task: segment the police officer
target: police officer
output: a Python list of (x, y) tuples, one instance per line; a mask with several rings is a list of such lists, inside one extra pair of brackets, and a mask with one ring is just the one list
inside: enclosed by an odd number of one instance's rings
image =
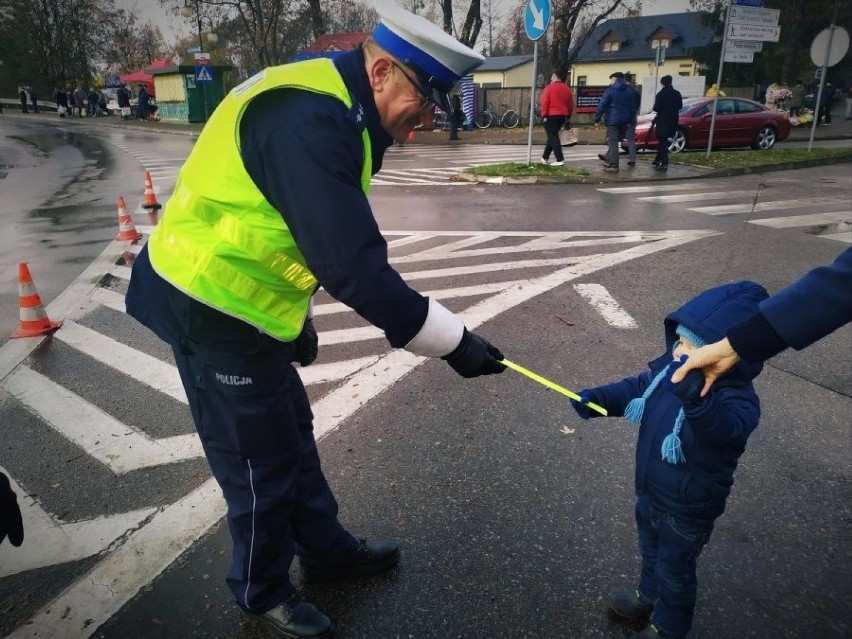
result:
[(380, 169), (385, 150), (420, 124), (432, 125), (435, 105), (449, 111), (449, 93), (458, 79), (480, 65), (484, 59), (427, 21), (391, 5), (380, 10), (381, 21), (365, 45), (331, 60), (323, 58), (265, 69), (232, 90), (214, 112), (184, 166), (158, 226), (135, 263), (126, 300), (128, 312), (170, 344), (210, 466), (225, 495), (234, 551), (227, 581), (239, 606), (286, 638), (332, 637), (331, 621), (313, 605), (298, 596), (287, 574), (294, 554), (300, 557), (303, 579), (310, 583), (341, 577), (373, 575), (395, 566), (400, 554), (395, 542), (355, 539), (337, 520), (338, 506), (319, 465), (307, 394), (292, 362), (309, 365), (316, 356), (317, 338), (310, 316), (310, 298), (319, 286), (383, 331), (391, 345), (422, 356), (441, 357), (464, 378), (503, 372), (502, 354), (485, 339), (468, 331), (460, 318), (435, 301), (412, 290), (388, 263), (387, 248), (366, 198), (372, 175)]

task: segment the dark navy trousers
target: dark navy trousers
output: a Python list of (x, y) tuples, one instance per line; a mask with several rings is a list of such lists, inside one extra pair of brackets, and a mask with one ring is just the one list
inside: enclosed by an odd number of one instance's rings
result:
[(709, 539), (714, 526), (714, 522), (698, 522), (687, 520), (656, 508), (647, 496), (641, 494), (637, 499), (635, 512), (642, 563), (639, 592), (644, 600), (656, 602), (650, 621), (666, 634), (675, 637), (685, 637), (691, 628), (697, 595), (696, 561)]
[(128, 312), (170, 344), (187, 395), (194, 422), (213, 473), (224, 494), (233, 546), (232, 561), (227, 580), (238, 605), (253, 613), (263, 613), (284, 601), (295, 590), (288, 577), (294, 554), (308, 554), (332, 563), (357, 549), (357, 540), (337, 522), (338, 505), (322, 472), (313, 433), (312, 415), (306, 391), (292, 363), (293, 344), (276, 340), (245, 323), (209, 307), (183, 294), (153, 271), (145, 247), (136, 260), (126, 299)]

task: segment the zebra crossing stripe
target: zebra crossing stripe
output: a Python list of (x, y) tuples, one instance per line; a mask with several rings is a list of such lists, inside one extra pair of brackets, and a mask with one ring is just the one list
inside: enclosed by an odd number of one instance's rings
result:
[(665, 192), (677, 190), (690, 190), (698, 188), (708, 188), (706, 183), (699, 184), (687, 183), (667, 183), (656, 186), (636, 186), (620, 187), (600, 188), (596, 189), (600, 192), (614, 194), (625, 194), (642, 193)]
[(594, 308), (600, 313), (608, 324), (616, 328), (631, 329), (639, 328), (637, 322), (625, 311), (620, 306), (605, 287), (599, 284), (575, 284), (574, 289)]
[(784, 228), (808, 226), (813, 226), (822, 224), (839, 223), (845, 222), (852, 223), (852, 215), (849, 210), (844, 211), (828, 212), (804, 215), (750, 220), (749, 223), (759, 225), (775, 228)]
[(674, 203), (695, 201), (721, 199), (727, 199), (745, 197), (754, 197), (756, 191), (740, 191), (720, 192), (715, 191), (711, 192), (704, 192), (684, 194), (640, 197), (636, 200), (657, 203)]
[(821, 205), (841, 205), (845, 203), (837, 198), (812, 198), (810, 199), (784, 200), (763, 202), (759, 202), (755, 204), (742, 204), (696, 207), (687, 209), (690, 211), (712, 215), (728, 215), (733, 214), (796, 208), (803, 207), (811, 207)]

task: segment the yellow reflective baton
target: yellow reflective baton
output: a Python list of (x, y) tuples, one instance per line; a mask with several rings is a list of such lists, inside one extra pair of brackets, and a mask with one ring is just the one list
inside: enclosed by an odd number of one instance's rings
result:
[[(500, 361), (508, 367), (545, 386), (570, 398), (583, 403), (579, 395), (511, 361), (506, 358)], [(585, 402), (585, 405), (604, 416), (608, 415), (606, 409), (592, 402)]]

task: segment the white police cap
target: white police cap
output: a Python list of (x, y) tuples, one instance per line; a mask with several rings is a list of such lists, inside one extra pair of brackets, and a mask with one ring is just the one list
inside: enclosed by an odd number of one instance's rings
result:
[(423, 92), (445, 110), (451, 110), (448, 94), (459, 79), (481, 65), (486, 58), (461, 43), (427, 20), (402, 9), (388, 2), (382, 2), (376, 6), (380, 20), (372, 35), (377, 44), (390, 54), (396, 57), (417, 73)]

